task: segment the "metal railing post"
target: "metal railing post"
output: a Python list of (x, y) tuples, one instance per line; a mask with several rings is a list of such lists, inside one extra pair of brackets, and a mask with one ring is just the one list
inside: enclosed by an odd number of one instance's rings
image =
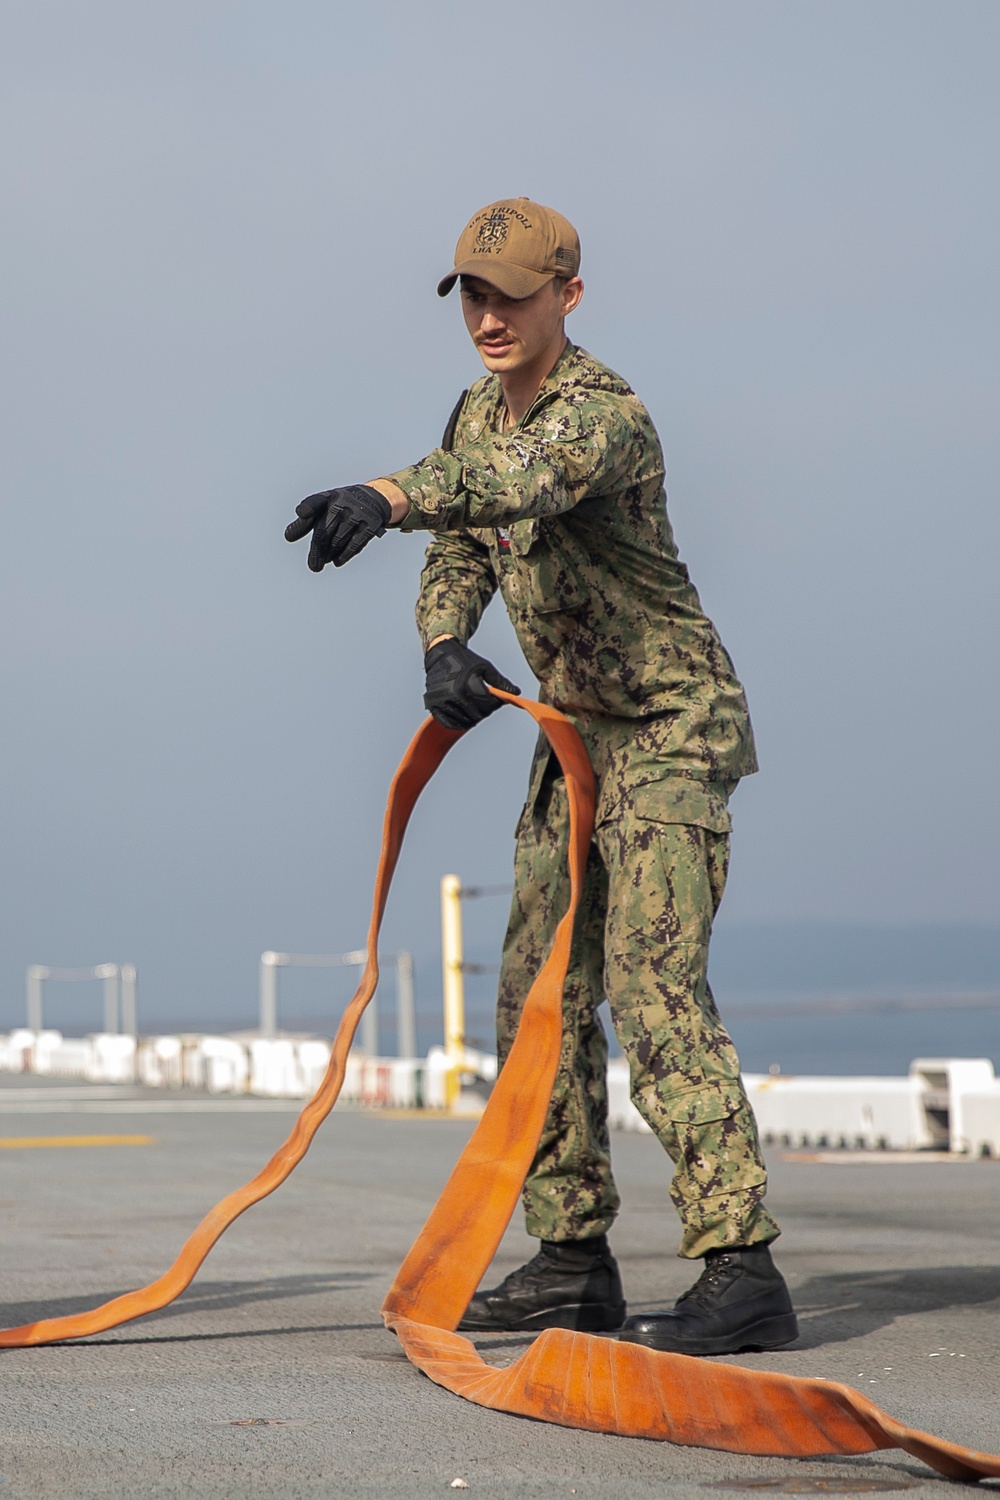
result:
[(108, 1034), (118, 1034), (118, 991), (120, 970), (118, 965), (110, 963), (94, 966), (93, 977), (102, 979), (104, 983), (104, 1031)]
[(397, 987), (397, 1056), (411, 1058), (416, 1057), (416, 1037), (412, 954), (403, 949), (396, 955)]
[(457, 875), (451, 874), (442, 878), (441, 885), (443, 987), (444, 1017), (444, 1044), (449, 1066), (447, 1090), (447, 1101), (449, 1105), (457, 1098), (460, 1086), (459, 1074), (464, 1057), (465, 1043), (463, 952), (461, 901), (461, 881)]
[(49, 977), (49, 969), (44, 965), (33, 964), (27, 967), (26, 976), (27, 1023), (27, 1028), (36, 1034), (43, 1029), (42, 995), (42, 985), (44, 980)]
[(375, 1057), (379, 1055), (377, 992), (370, 999), (361, 1019), (360, 1031), (362, 1051), (369, 1057)]
[(135, 965), (128, 963), (122, 965), (120, 969), (121, 1026), (122, 1032), (136, 1040), (138, 1039), (137, 1013), (137, 975)]
[(287, 956), (270, 950), (262, 953), (260, 961), (260, 994), (259, 1029), (261, 1037), (274, 1040), (277, 1030), (278, 970)]

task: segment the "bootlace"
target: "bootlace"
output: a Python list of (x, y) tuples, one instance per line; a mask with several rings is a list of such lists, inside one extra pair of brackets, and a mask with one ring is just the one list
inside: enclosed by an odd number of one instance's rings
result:
[(537, 1273), (558, 1269), (556, 1265), (547, 1255), (543, 1248), (529, 1261), (508, 1275), (502, 1284), (511, 1290), (519, 1289)]
[(730, 1281), (736, 1268), (728, 1255), (722, 1255), (708, 1260), (697, 1282), (677, 1299), (678, 1306), (683, 1302), (695, 1302), (706, 1305), (713, 1301), (717, 1292), (722, 1289), (722, 1285)]

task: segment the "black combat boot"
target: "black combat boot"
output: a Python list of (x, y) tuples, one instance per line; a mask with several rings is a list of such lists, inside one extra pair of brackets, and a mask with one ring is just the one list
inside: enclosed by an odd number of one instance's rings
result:
[(541, 1250), (529, 1263), (509, 1274), (499, 1286), (474, 1294), (458, 1327), (460, 1331), (493, 1332), (529, 1330), (534, 1331), (552, 1327), (591, 1332), (607, 1332), (619, 1329), (625, 1319), (626, 1309), (619, 1270), (604, 1235), (570, 1242), (542, 1242)]
[(676, 1301), (674, 1309), (665, 1313), (630, 1318), (617, 1337), (661, 1351), (703, 1355), (734, 1353), (743, 1350), (769, 1350), (792, 1342), (798, 1335), (798, 1327), (787, 1286), (774, 1264), (767, 1244), (710, 1251), (705, 1256), (705, 1269), (697, 1282)]

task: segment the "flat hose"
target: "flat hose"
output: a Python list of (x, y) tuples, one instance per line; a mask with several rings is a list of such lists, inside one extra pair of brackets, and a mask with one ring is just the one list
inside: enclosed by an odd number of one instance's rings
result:
[[(496, 696), (528, 712), (543, 731), (561, 763), (569, 796), (571, 898), (548, 957), (526, 999), (518, 1035), (483, 1114), (430, 1216), (404, 1261), (382, 1308), (386, 1325), (397, 1335), (410, 1361), (438, 1384), (478, 1405), (567, 1426), (749, 1454), (803, 1457), (850, 1455), (898, 1447), (948, 1477), (967, 1481), (1000, 1476), (1000, 1456), (975, 1452), (898, 1423), (851, 1386), (707, 1361), (560, 1329), (544, 1330), (521, 1356), (502, 1369), (484, 1363), (471, 1341), (453, 1331), (501, 1242), (538, 1144), (557, 1068), (562, 1032), (562, 1000), (573, 926), (593, 827), (594, 779), (583, 743), (569, 721), (553, 708), (496, 691)], [(96, 1334), (166, 1306), (184, 1291), (221, 1235), (240, 1214), (275, 1190), (298, 1164), (339, 1095), (352, 1038), (378, 981), (377, 943), (388, 892), (410, 815), (419, 795), (460, 735), (429, 719), (419, 728), (393, 780), (387, 806), (364, 975), (337, 1031), (325, 1080), (302, 1111), (288, 1139), (254, 1179), (222, 1200), (193, 1232), (170, 1269), (149, 1285), (80, 1315), (48, 1319), (0, 1333), (0, 1348), (26, 1347)]]

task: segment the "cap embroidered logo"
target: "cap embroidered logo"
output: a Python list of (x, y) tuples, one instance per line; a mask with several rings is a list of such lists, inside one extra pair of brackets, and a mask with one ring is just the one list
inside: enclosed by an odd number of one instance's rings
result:
[(505, 243), (508, 233), (507, 210), (501, 207), (495, 207), (480, 226), (476, 238), (477, 247), (486, 253), (491, 253)]

